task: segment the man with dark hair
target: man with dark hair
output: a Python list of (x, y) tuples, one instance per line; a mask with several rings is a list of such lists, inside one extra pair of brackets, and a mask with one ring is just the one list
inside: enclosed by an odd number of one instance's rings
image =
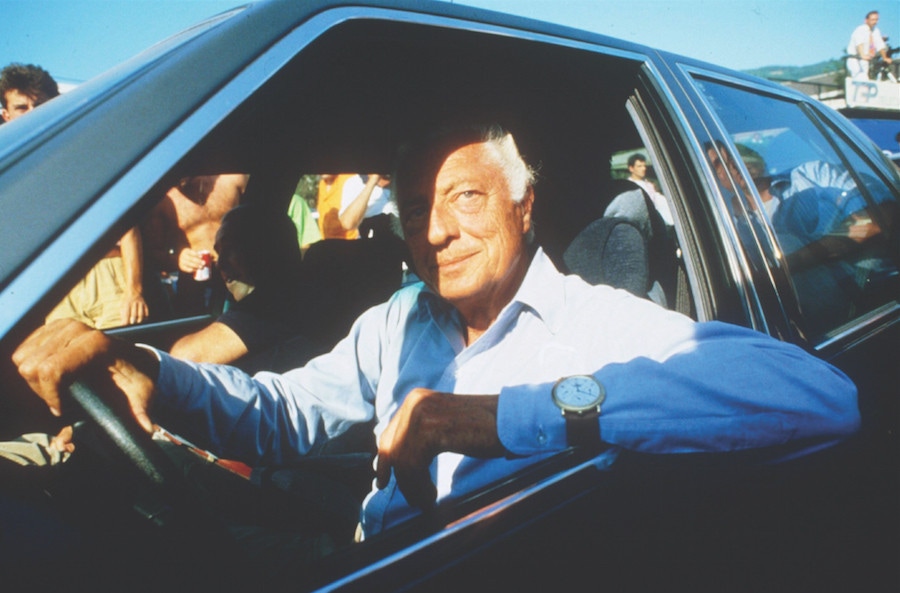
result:
[[(144, 299), (141, 279), (143, 267), (142, 245), (139, 229), (133, 228), (126, 232), (117, 244), (80, 280), (47, 317), (47, 323), (60, 318), (74, 318), (92, 327), (101, 329), (123, 325), (141, 323), (150, 312)], [(46, 70), (38, 66), (14, 63), (5, 67), (0, 74), (0, 115), (5, 123), (28, 113), (38, 106), (60, 94), (57, 83)]]
[(655, 183), (646, 178), (648, 166), (646, 157), (640, 153), (635, 153), (630, 156), (627, 162), (628, 169), (630, 174), (628, 180), (642, 188), (645, 191), (655, 207), (662, 217), (666, 225), (672, 226), (673, 220), (666, 198), (658, 191)]
[(248, 355), (255, 355), (301, 333), (307, 312), (303, 304), (304, 294), (301, 283), (301, 252), (294, 225), (287, 215), (279, 211), (270, 211), (259, 204), (240, 204), (223, 217), (215, 238), (217, 268), (233, 301), (225, 312), (209, 325), (199, 331), (182, 337), (169, 350), (173, 356), (193, 361), (231, 364)]
[(59, 95), (58, 85), (46, 70), (38, 66), (14, 63), (5, 67), (0, 74), (0, 104), (2, 108), (0, 115), (5, 123), (29, 112), (39, 105)]

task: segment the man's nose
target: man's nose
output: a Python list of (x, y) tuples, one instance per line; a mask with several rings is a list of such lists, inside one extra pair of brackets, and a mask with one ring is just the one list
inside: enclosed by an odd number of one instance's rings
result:
[(437, 204), (433, 204), (430, 214), (428, 230), (428, 240), (431, 245), (440, 245), (446, 243), (448, 239), (458, 237), (458, 223), (454, 215), (444, 206)]

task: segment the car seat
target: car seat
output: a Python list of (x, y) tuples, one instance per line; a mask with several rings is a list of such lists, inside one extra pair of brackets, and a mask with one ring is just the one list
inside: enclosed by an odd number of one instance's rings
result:
[(645, 191), (627, 180), (618, 180), (612, 184), (610, 193), (614, 196), (602, 217), (591, 222), (573, 239), (563, 254), (563, 262), (568, 271), (578, 275), (591, 284), (604, 284), (623, 289), (666, 307), (673, 302), (672, 295), (675, 291), (676, 276), (679, 266), (672, 234)]
[(373, 236), (353, 240), (335, 239), (325, 239), (311, 244), (304, 257), (303, 266), (304, 281), (312, 292), (311, 339), (329, 348), (346, 335), (355, 319), (368, 308), (388, 299), (392, 293), (401, 287), (404, 261), (408, 259), (405, 244), (394, 235), (380, 236)]

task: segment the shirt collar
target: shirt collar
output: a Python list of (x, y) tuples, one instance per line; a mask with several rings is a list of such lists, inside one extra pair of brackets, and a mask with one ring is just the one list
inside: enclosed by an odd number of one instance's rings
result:
[[(499, 315), (498, 321), (511, 311), (523, 307), (529, 308), (546, 323), (551, 332), (555, 333), (562, 322), (562, 314), (565, 302), (565, 293), (561, 285), (562, 275), (542, 249), (537, 247), (523, 281), (512, 300)], [(425, 312), (435, 318), (452, 315), (458, 323), (462, 323), (457, 310), (431, 290), (428, 286), (422, 283), (418, 299)]]
[(525, 277), (514, 298), (512, 303), (518, 303), (533, 310), (544, 322), (553, 333), (557, 332), (560, 324), (563, 320), (566, 296), (562, 281), (564, 277), (541, 248), (537, 248)]

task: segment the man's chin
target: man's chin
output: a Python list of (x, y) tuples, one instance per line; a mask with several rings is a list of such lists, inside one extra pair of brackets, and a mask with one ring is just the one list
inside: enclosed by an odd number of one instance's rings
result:
[(443, 298), (451, 302), (456, 300), (463, 299), (470, 297), (473, 292), (467, 282), (464, 284), (458, 279), (450, 279), (444, 278), (442, 279), (437, 279), (434, 283), (430, 285), (432, 289)]

